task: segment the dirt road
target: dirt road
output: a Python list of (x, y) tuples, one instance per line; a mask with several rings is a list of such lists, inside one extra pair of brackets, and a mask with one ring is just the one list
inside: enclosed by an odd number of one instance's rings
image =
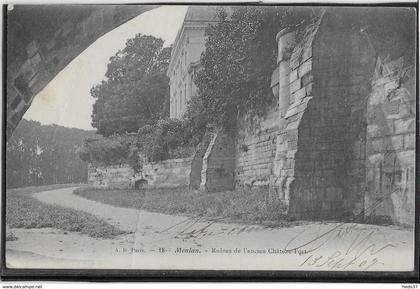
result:
[(275, 228), (229, 224), (196, 216), (189, 217), (168, 215), (112, 206), (89, 200), (73, 194), (74, 187), (38, 193), (33, 196), (46, 203), (75, 209), (93, 214), (112, 224), (132, 233), (113, 239), (96, 239), (83, 235), (51, 229), (13, 229), (13, 233), (19, 237), (17, 241), (7, 242), (6, 262), (10, 267), (43, 268), (49, 267), (53, 264), (58, 268), (168, 269), (227, 269), (282, 270), (378, 270), (382, 271), (393, 270), (405, 271), (413, 269), (414, 231), (393, 226), (380, 226), (346, 223), (325, 223), (315, 222), (291, 227)]

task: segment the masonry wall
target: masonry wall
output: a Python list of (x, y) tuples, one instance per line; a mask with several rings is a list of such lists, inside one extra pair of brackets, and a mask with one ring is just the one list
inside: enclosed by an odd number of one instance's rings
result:
[(130, 187), (130, 183), (135, 175), (134, 171), (128, 164), (105, 166), (97, 166), (92, 164), (88, 164), (88, 183), (95, 187), (99, 187), (114, 188), (125, 189)]
[(149, 188), (166, 188), (185, 187), (189, 187), (191, 167), (192, 158), (183, 158), (181, 159), (171, 159), (159, 162), (150, 163), (144, 164), (141, 173), (141, 178), (145, 180), (144, 185)]
[(268, 189), (273, 171), (273, 165), (276, 149), (276, 137), (278, 133), (279, 125), (278, 127), (279, 113), (277, 107), (277, 103), (274, 103), (272, 107), (264, 117), (253, 117), (255, 118), (245, 117), (241, 118), (238, 122), (238, 129), (235, 147), (235, 187), (246, 187), (250, 188), (257, 187), (265, 187)]
[(391, 223), (410, 225), (414, 224), (415, 208), (415, 124), (416, 100), (415, 95), (416, 79), (415, 67), (407, 64), (407, 59), (414, 59), (414, 46), (407, 54), (393, 60), (378, 57), (371, 92), (368, 99), (367, 138), (367, 155), (366, 170), (367, 192), (365, 198), (365, 208), (366, 220), (370, 222)]
[(279, 166), (283, 176), (283, 181), (279, 183), (284, 186), (287, 193), (285, 197), (289, 203), (289, 217), (301, 219), (323, 219), (352, 220), (363, 218), (365, 174), (366, 97), (370, 88), (369, 80), (374, 68), (374, 53), (361, 33), (351, 29), (351, 20), (343, 16), (330, 13), (324, 16), (316, 31), (308, 34), (306, 42), (301, 43), (295, 50), (290, 61), (290, 80), (291, 104), (285, 116), (287, 124), (283, 134), (279, 138)]
[(234, 189), (235, 152), (235, 142), (231, 132), (228, 133), (219, 131), (212, 134), (209, 145), (203, 158), (201, 178), (200, 190), (206, 192), (214, 192), (225, 191)]
[[(305, 37), (293, 50), (289, 59), (282, 59), (288, 62), (288, 67), (286, 70), (290, 73), (285, 73), (288, 79), (284, 80), (283, 82), (289, 81), (289, 88), (287, 92), (283, 92), (289, 99), (289, 104), (285, 112), (279, 119), (279, 131), (276, 137), (276, 151), (274, 160), (272, 180), (270, 184), (270, 188), (271, 196), (276, 197), (291, 207), (291, 213), (296, 214), (297, 208), (305, 209), (304, 204), (300, 207), (293, 204), (296, 199), (295, 193), (295, 156), (298, 149), (298, 136), (303, 114), (309, 102), (312, 98), (313, 77), (312, 74), (312, 40), (317, 31), (317, 25), (314, 25), (315, 29), (308, 30)], [(305, 201), (306, 195), (302, 194), (300, 199)]]
[(105, 166), (96, 166), (92, 164), (89, 164), (88, 171), (88, 180), (89, 184), (96, 187), (100, 187), (124, 189), (137, 187), (162, 188), (189, 187), (192, 158), (191, 158), (176, 159), (172, 159), (159, 162), (149, 163), (144, 164), (140, 172), (135, 172), (128, 164)]

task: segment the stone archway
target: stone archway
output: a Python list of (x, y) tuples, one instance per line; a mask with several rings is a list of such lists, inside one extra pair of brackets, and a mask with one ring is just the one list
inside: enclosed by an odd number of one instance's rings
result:
[(6, 125), (7, 139), (9, 138), (27, 110), (30, 106), (35, 95), (41, 91), (55, 76), (90, 45), (103, 35), (131, 19), (147, 11), (159, 7), (155, 5), (16, 5), (9, 7), (5, 19), (7, 27), (6, 57), (7, 57), (6, 83), (7, 105)]

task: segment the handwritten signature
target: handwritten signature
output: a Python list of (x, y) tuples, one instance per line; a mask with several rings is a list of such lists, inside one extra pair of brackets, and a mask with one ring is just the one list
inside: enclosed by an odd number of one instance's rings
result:
[[(375, 229), (369, 230), (363, 224), (353, 223), (349, 219), (350, 223), (338, 223), (333, 225), (329, 224), (326, 230), (321, 228), (325, 228), (325, 224), (311, 225), (300, 232), (288, 241), (284, 247), (284, 251), (293, 251), (306, 252), (298, 255), (304, 260), (298, 265), (303, 268), (312, 268), (334, 270), (362, 270), (375, 269), (380, 265), (385, 265), (383, 259), (381, 259), (383, 251), (389, 248), (395, 248), (400, 243), (394, 242), (385, 243), (378, 238), (380, 232)], [(230, 227), (220, 226), (219, 222), (224, 218), (214, 218), (210, 219), (201, 215), (189, 217), (159, 232), (162, 233), (171, 233), (173, 238), (185, 240), (190, 239), (200, 239), (211, 236), (234, 235), (245, 233), (264, 231), (270, 231), (278, 228), (269, 228), (260, 226), (244, 225)], [(381, 204), (383, 198), (366, 210), (373, 209)], [(359, 219), (360, 214), (353, 218), (353, 220)], [(349, 244), (344, 246), (341, 244)]]
[[(375, 242), (375, 238), (378, 234), (378, 230), (356, 230), (356, 228), (360, 229), (361, 224), (353, 223), (338, 223), (324, 232), (316, 234), (313, 238), (315, 226), (303, 230), (289, 241), (284, 248), (286, 250), (305, 250), (309, 255), (300, 265), (300, 267), (307, 267), (326, 268), (331, 270), (336, 269), (346, 270), (351, 269), (367, 270), (376, 265), (385, 265), (379, 254), (388, 248), (394, 248), (399, 244), (395, 242), (382, 243)], [(345, 240), (349, 241), (349, 245), (343, 249), (333, 250), (339, 240), (341, 245)], [(381, 204), (384, 199), (381, 199), (365, 210), (372, 210)], [(318, 252), (323, 250), (328, 249), (327, 255)], [(353, 218), (357, 219), (363, 212)]]
[(190, 217), (180, 222), (161, 231), (159, 233), (170, 232), (174, 232), (173, 238), (186, 239), (200, 239), (205, 237), (236, 234), (237, 235), (244, 233), (246, 233), (270, 230), (271, 228), (266, 228), (258, 226), (246, 225), (240, 226), (236, 226), (232, 228), (220, 227), (222, 228), (216, 228), (214, 225), (223, 220), (223, 218), (211, 218), (213, 219), (206, 218), (201, 215)]

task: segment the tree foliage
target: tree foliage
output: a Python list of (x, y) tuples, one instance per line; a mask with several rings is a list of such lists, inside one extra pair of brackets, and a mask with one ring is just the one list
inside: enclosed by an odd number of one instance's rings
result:
[(108, 165), (121, 164), (126, 163), (127, 158), (131, 155), (130, 150), (132, 146), (135, 146), (137, 138), (136, 134), (132, 135), (123, 134), (121, 135), (117, 135), (110, 137), (91, 139), (86, 139), (85, 144), (83, 148), (79, 150), (79, 157), (84, 161), (102, 165)]
[(175, 119), (158, 120), (158, 123), (153, 126), (146, 126), (140, 129), (138, 135), (138, 147), (140, 152), (146, 157), (148, 161), (160, 161), (168, 159), (188, 157), (192, 155), (194, 147), (196, 144), (192, 142), (188, 135), (188, 130), (186, 127), (186, 121)]
[(87, 178), (87, 165), (78, 158), (78, 150), (83, 144), (84, 139), (94, 137), (95, 133), (92, 131), (85, 131), (80, 129), (70, 128), (54, 125), (42, 125), (38, 122), (30, 121), (23, 119), (6, 144), (6, 183), (7, 187), (19, 187), (24, 186), (58, 184), (77, 182), (86, 182)]
[(167, 115), (168, 111), (167, 99), (169, 94), (169, 81), (166, 74), (170, 59), (170, 47), (163, 47), (163, 40), (150, 36), (138, 34), (133, 38), (128, 40), (124, 49), (118, 52), (111, 58), (105, 75), (106, 79), (91, 89), (91, 94), (96, 100), (93, 107), (92, 126), (98, 129), (99, 134), (107, 136), (117, 133), (135, 132), (142, 126), (155, 123), (158, 119)]
[(270, 85), (271, 75), (276, 66), (277, 46), (275, 39), (276, 34), (283, 28), (291, 28), (295, 30), (305, 25), (311, 18), (312, 10), (301, 8), (271, 7), (238, 7), (230, 17), (223, 9), (219, 11), (217, 25), (211, 26), (206, 30), (206, 49), (201, 58), (202, 69), (196, 81), (208, 121), (222, 127), (231, 128), (235, 126), (238, 114), (249, 112), (261, 115), (272, 102), (274, 98), (271, 92)]

